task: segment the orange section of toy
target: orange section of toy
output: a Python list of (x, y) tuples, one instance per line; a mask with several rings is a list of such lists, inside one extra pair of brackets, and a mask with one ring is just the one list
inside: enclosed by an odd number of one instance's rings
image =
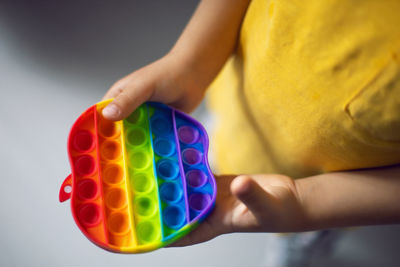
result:
[(136, 242), (133, 231), (132, 221), (130, 217), (129, 197), (127, 187), (128, 183), (126, 169), (124, 165), (123, 136), (122, 122), (114, 122), (104, 119), (101, 115), (102, 106), (96, 106), (97, 112), (95, 118), (98, 142), (99, 147), (98, 151), (100, 162), (100, 174), (103, 193), (105, 215), (108, 240), (111, 247), (118, 249), (135, 246)]

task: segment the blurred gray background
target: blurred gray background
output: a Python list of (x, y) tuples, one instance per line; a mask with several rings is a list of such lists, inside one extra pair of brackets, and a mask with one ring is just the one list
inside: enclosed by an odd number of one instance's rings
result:
[[(155, 252), (141, 255), (123, 255), (110, 253), (95, 246), (84, 237), (74, 223), (68, 203), (58, 204), (58, 190), (63, 180), (70, 172), (66, 148), (67, 135), (72, 124), (82, 111), (100, 100), (110, 85), (119, 78), (158, 58), (168, 51), (183, 29), (198, 1), (189, 0), (173, 1), (75, 1), (8, 1), (0, 0), (0, 88), (3, 99), (0, 109), (0, 168), (1, 172), (0, 213), (0, 266), (176, 266), (261, 266), (273, 252), (270, 242), (273, 234), (236, 234), (219, 237), (209, 242), (191, 247), (161, 249)], [(400, 226), (382, 226), (358, 228), (348, 232), (338, 243), (330, 260), (319, 259), (314, 262), (314, 266), (400, 266)], [(208, 118), (203, 105), (196, 113), (197, 118), (208, 125)]]

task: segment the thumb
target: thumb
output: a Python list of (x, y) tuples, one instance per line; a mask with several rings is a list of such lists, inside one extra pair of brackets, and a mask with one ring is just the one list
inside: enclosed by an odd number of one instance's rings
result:
[(120, 92), (115, 96), (114, 100), (105, 107), (102, 112), (103, 116), (108, 119), (113, 121), (120, 120), (126, 118), (130, 114), (139, 106), (146, 101), (149, 100), (154, 91), (153, 86), (145, 82), (141, 82), (137, 80), (132, 79), (129, 83), (125, 83), (124, 87), (118, 90)]
[(264, 218), (270, 209), (271, 205), (275, 200), (273, 196), (266, 191), (255, 181), (249, 176), (245, 175), (242, 175), (237, 177), (232, 181), (231, 186), (231, 190), (232, 194), (238, 198), (253, 214), (257, 218)]

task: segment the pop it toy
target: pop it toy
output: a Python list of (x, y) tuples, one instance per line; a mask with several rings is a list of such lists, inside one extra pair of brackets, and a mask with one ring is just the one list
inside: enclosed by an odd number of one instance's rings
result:
[(59, 197), (61, 202), (71, 198), (71, 209), (75, 222), (88, 239), (100, 247), (114, 252), (135, 253), (150, 251), (167, 245), (187, 234), (209, 214), (215, 202), (216, 194), (216, 183), (208, 164), (207, 156), (208, 148), (208, 137), (202, 125), (186, 114), (162, 104), (149, 102), (143, 104), (124, 120), (113, 122), (102, 117), (102, 109), (112, 100), (106, 100), (91, 107), (80, 116), (71, 129), (68, 142), (69, 157), (72, 173), (65, 180), (61, 187)]

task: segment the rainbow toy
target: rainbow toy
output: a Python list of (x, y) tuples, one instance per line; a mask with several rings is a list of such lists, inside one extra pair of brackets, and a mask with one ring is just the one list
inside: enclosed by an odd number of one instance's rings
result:
[(106, 100), (91, 107), (82, 114), (74, 124), (70, 132), (68, 142), (69, 157), (72, 173), (66, 178), (61, 187), (59, 197), (61, 202), (71, 198), (71, 209), (75, 222), (88, 239), (97, 245), (110, 251), (124, 253), (137, 253), (151, 251), (167, 245), (187, 234), (206, 218), (214, 206), (216, 195), (216, 183), (208, 164), (207, 156), (208, 148), (208, 138), (205, 130), (198, 122), (184, 113), (162, 104), (149, 102), (143, 104), (127, 118), (121, 121), (113, 122), (102, 117), (102, 109), (112, 100)]

